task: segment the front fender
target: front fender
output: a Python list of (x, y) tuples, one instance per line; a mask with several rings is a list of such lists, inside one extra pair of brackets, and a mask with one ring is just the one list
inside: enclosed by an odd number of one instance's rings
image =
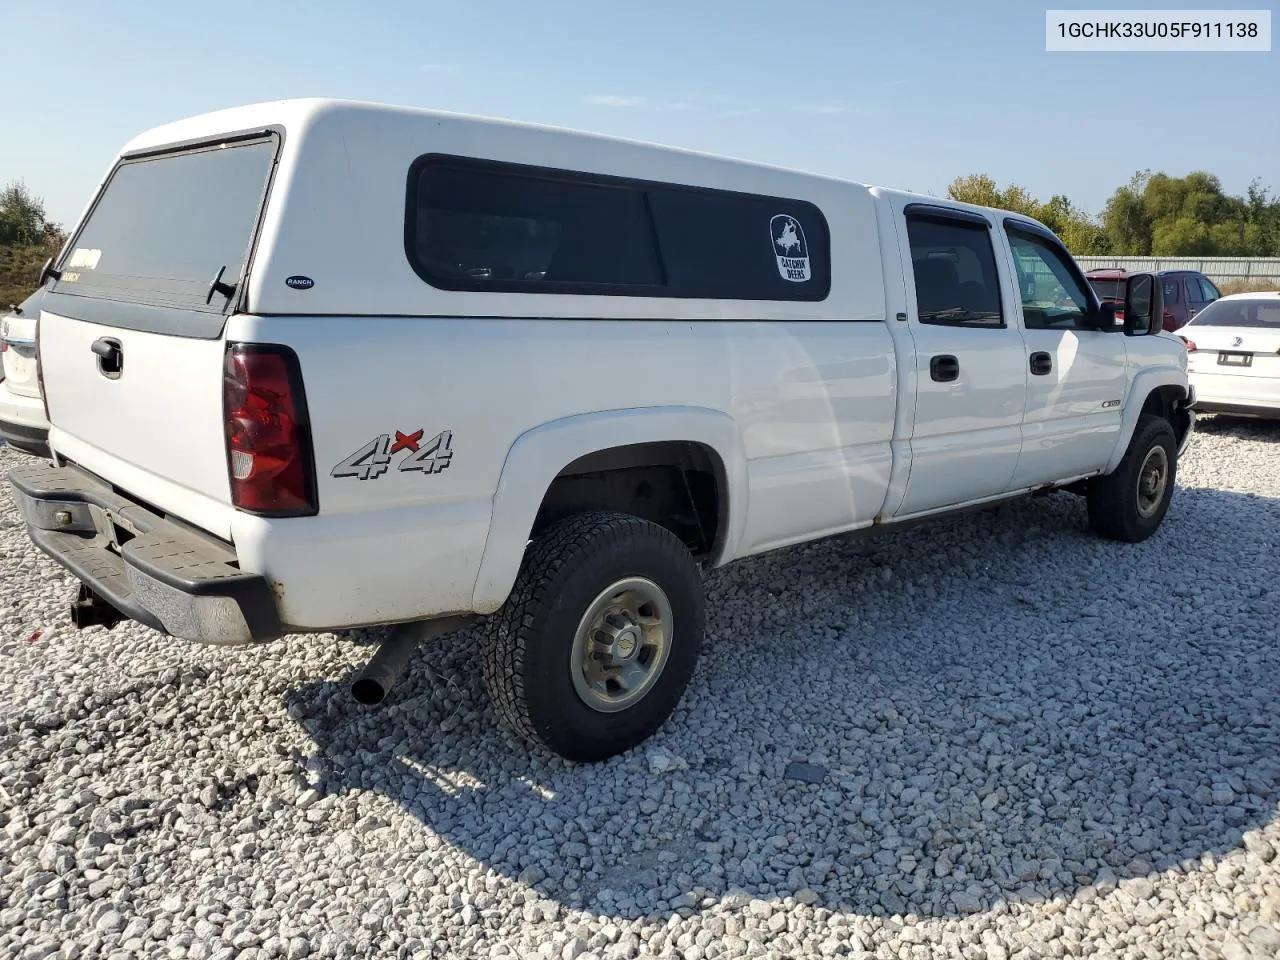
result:
[(472, 597), (472, 611), (486, 615), (501, 608), (514, 584), (538, 510), (553, 480), (566, 466), (581, 457), (603, 450), (635, 444), (675, 441), (701, 443), (715, 451), (724, 465), (726, 489), (720, 492), (727, 500), (726, 529), (718, 555), (712, 558), (713, 565), (734, 555), (745, 528), (747, 477), (746, 461), (736, 422), (722, 411), (696, 407), (656, 407), (606, 411), (572, 416), (543, 424), (520, 434), (507, 453), (493, 500), (492, 517)]
[[(1157, 367), (1142, 370), (1134, 377), (1125, 400), (1120, 429), (1115, 448), (1103, 472), (1107, 475), (1117, 469), (1127, 450), (1148, 397), (1159, 387), (1174, 386), (1178, 389), (1185, 403), (1190, 394), (1190, 388), (1186, 372), (1176, 367)], [(1190, 436), (1190, 422), (1183, 439)], [(1194, 415), (1188, 410), (1188, 415), (1193, 419)]]

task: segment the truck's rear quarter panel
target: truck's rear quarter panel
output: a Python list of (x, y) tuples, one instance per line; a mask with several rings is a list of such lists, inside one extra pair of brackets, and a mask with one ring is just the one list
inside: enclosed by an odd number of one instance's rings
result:
[[(745, 322), (729, 326), (709, 322), (351, 317), (246, 317), (235, 317), (227, 333), (234, 339), (289, 343), (300, 359), (313, 427), (320, 514), (311, 518), (267, 521), (237, 514), (233, 531), (243, 565), (280, 581), (281, 619), (297, 627), (398, 620), (468, 610), (487, 537), (492, 500), (511, 446), (522, 434), (559, 420), (597, 412), (650, 407), (691, 407), (728, 412), (739, 425), (741, 448), (749, 463), (749, 489), (728, 492), (752, 499), (741, 551), (787, 538), (789, 530), (822, 530), (831, 515), (875, 515), (888, 482), (895, 391), (892, 346), (884, 326)], [(379, 436), (415, 438), (420, 447), (443, 431), (451, 432), (450, 465), (437, 473), (397, 469), (410, 451), (401, 447), (388, 470), (367, 479), (333, 475), (334, 469)], [(320, 557), (340, 558), (321, 569)], [(547, 464), (553, 475), (568, 463)]]

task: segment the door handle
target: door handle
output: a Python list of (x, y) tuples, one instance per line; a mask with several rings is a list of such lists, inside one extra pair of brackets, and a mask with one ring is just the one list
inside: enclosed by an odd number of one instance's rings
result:
[(959, 364), (957, 358), (952, 355), (935, 355), (930, 360), (930, 375), (933, 380), (939, 382), (950, 382), (958, 379), (959, 371)]
[(1030, 372), (1034, 375), (1048, 375), (1052, 370), (1052, 357), (1048, 352), (1040, 351), (1030, 353)]

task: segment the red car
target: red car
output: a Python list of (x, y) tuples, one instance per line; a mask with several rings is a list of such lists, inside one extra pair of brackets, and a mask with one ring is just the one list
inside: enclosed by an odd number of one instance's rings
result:
[[(1200, 272), (1186, 270), (1156, 271), (1154, 275), (1163, 285), (1163, 329), (1172, 332), (1183, 326), (1209, 303), (1219, 299), (1222, 295), (1213, 283)], [(1129, 272), (1120, 268), (1099, 268), (1085, 272), (1086, 278), (1102, 302), (1115, 304), (1117, 321), (1122, 321), (1125, 285)]]

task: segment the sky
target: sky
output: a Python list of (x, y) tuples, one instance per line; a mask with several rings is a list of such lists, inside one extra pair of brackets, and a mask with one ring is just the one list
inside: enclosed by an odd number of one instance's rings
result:
[(955, 176), (978, 172), (1023, 185), (1042, 201), (1061, 193), (1090, 213), (1099, 213), (1111, 193), (1141, 168), (1181, 175), (1198, 168), (1219, 175), (1227, 192), (1242, 193), (1255, 176), (1280, 191), (1280, 53), (1049, 53), (1045, 51), (1045, 5), (1024, 2), (958, 3), (718, 0), (646, 0), (642, 3), (394, 0), (253, 0), (202, 4), (150, 1), (0, 0), (0, 28), (7, 54), (0, 94), (0, 183), (23, 179), (56, 221), (72, 225), (123, 143), (150, 126), (217, 108), (294, 96), (338, 97), (402, 104), (573, 127), (940, 195)]

